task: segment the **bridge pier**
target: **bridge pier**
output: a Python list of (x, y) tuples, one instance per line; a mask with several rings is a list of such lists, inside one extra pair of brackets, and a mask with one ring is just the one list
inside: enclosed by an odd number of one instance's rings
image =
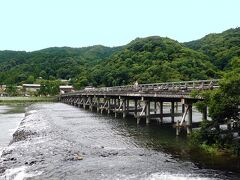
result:
[(146, 100), (145, 103), (145, 108), (146, 106), (145, 110), (146, 122), (146, 124), (148, 124), (150, 123), (150, 105), (151, 107), (150, 101)]
[(176, 111), (178, 114), (178, 102), (176, 102)]
[(185, 111), (185, 104), (182, 104), (182, 113), (186, 112)]
[(83, 108), (86, 109), (86, 97), (83, 97)]
[(89, 97), (89, 107), (90, 111), (93, 111), (93, 98), (91, 97)]
[(159, 104), (160, 106), (160, 122), (162, 125), (163, 121), (163, 102), (161, 100)]
[(123, 105), (122, 110), (122, 114), (123, 118), (126, 118), (126, 99), (122, 99), (122, 107)]
[(202, 116), (202, 120), (207, 120), (207, 109), (206, 105), (203, 109)]
[(107, 112), (109, 116), (110, 112), (110, 107), (111, 109), (110, 104), (111, 99), (109, 97), (107, 100)]
[(129, 99), (126, 99), (126, 115), (129, 114)]
[(114, 105), (114, 111), (115, 119), (117, 116), (117, 111), (116, 113), (117, 107), (117, 100), (118, 99), (114, 98), (114, 103), (113, 101)]
[(157, 101), (154, 101), (154, 114), (157, 114)]
[(134, 117), (137, 118), (138, 108), (138, 100), (136, 99), (134, 99)]
[(171, 107), (170, 111), (171, 115), (171, 122), (174, 123), (174, 111), (175, 107), (174, 106), (175, 102), (171, 102)]
[(101, 112), (100, 110), (101, 114), (103, 114), (103, 108), (105, 107), (106, 103), (106, 99), (104, 97), (103, 102), (103, 103), (100, 108)]
[(191, 134), (192, 130), (192, 104), (188, 104), (187, 107), (188, 105), (188, 112), (187, 127), (187, 134)]
[(100, 108), (100, 99), (101, 98), (97, 97), (96, 104), (97, 112), (99, 112)]

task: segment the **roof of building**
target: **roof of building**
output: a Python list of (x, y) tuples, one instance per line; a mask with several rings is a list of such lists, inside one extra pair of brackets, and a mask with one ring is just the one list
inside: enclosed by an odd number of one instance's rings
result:
[(42, 85), (38, 84), (24, 84), (21, 86), (26, 87), (40, 87)]
[(65, 86), (61, 86), (58, 88), (63, 89), (72, 89), (73, 87), (74, 86), (67, 85)]

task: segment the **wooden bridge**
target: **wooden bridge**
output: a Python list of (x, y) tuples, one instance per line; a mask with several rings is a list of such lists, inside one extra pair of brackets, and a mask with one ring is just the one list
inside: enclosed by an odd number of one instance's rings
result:
[[(131, 115), (136, 118), (138, 124), (144, 122), (147, 124), (154, 120), (160, 123), (164, 123), (164, 117), (170, 117), (172, 123), (176, 128), (176, 133), (178, 136), (181, 128), (186, 128), (188, 134), (191, 133), (192, 125), (192, 104), (203, 99), (200, 97), (194, 98), (189, 94), (194, 90), (211, 90), (217, 88), (219, 80), (200, 80), (198, 81), (193, 81), (173, 82), (149, 84), (138, 84), (123, 86), (92, 88), (86, 88), (83, 90), (61, 95), (58, 99), (62, 102), (86, 109), (95, 110), (102, 113), (105, 112), (108, 114), (114, 114), (116, 118), (119, 114), (124, 118), (129, 115)], [(168, 103), (170, 104), (168, 113), (164, 113), (163, 108), (164, 103)], [(207, 106), (202, 113), (202, 120), (207, 119)], [(175, 117), (178, 117), (181, 116), (181, 121), (175, 121)], [(179, 111), (179, 102), (182, 105)]]

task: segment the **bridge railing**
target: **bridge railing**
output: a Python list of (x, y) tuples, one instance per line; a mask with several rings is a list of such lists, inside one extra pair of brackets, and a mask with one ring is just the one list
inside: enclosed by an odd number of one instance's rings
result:
[(213, 80), (204, 80), (192, 81), (172, 82), (161, 83), (145, 84), (139, 84), (122, 86), (106, 87), (95, 88), (91, 88), (86, 90), (82, 90), (71, 93), (70, 94), (90, 93), (111, 93), (136, 92), (163, 92), (189, 92), (193, 90), (202, 90), (218, 88), (219, 87), (218, 82), (219, 82), (218, 78)]

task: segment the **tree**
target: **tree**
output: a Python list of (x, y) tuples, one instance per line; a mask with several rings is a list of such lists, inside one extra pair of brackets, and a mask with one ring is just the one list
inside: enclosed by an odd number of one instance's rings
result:
[(46, 71), (42, 70), (39, 74), (39, 78), (40, 77), (44, 79), (47, 79), (47, 75)]
[(26, 83), (33, 84), (35, 80), (34, 76), (31, 75), (27, 78)]
[(6, 89), (6, 93), (7, 92), (9, 96), (15, 96), (19, 93), (17, 93), (17, 89), (15, 85), (8, 85)]
[(224, 79), (220, 82), (220, 89), (215, 91), (211, 93), (209, 104), (208, 102), (209, 108), (209, 114), (213, 121), (216, 121), (220, 123), (228, 123), (226, 122), (230, 120), (239, 121), (240, 119), (239, 114), (240, 96), (240, 74), (234, 71), (227, 74), (226, 75)]
[[(194, 141), (200, 144), (204, 143), (208, 145), (214, 145), (220, 148), (232, 148), (234, 152), (238, 155), (240, 155), (240, 141), (235, 141), (233, 136), (233, 132), (240, 132), (240, 74), (238, 70), (234, 70), (234, 71), (227, 73), (224, 77), (220, 82), (220, 88), (216, 90), (205, 92), (201, 94), (204, 98), (204, 101), (197, 103), (197, 107), (201, 107), (208, 106), (209, 111), (209, 115), (212, 119), (212, 121), (204, 121), (200, 130), (195, 132), (193, 136)], [(224, 130), (219, 127), (222, 124), (228, 124), (228, 129)]]
[(49, 95), (53, 96), (59, 94), (60, 90), (59, 88), (60, 84), (60, 81), (59, 81), (44, 80), (41, 82), (41, 86), (39, 92), (40, 95), (45, 95), (45, 96)]

